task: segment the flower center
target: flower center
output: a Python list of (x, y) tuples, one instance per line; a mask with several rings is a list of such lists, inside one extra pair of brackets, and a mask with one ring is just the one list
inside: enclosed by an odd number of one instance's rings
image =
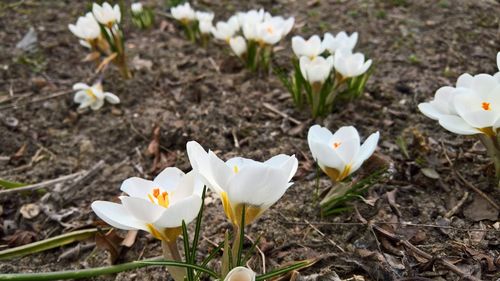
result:
[(239, 171), (239, 169), (237, 165), (236, 164), (233, 168), (234, 173), (238, 173)]
[(158, 188), (154, 188), (152, 193), (148, 194), (148, 197), (151, 202), (155, 204), (157, 204), (165, 208), (168, 208), (169, 204), (168, 193), (164, 191), (165, 192), (160, 192), (160, 189)]
[(92, 89), (86, 89), (85, 92), (88, 96), (94, 100), (97, 100), (97, 98), (95, 94), (93, 93)]
[(490, 103), (486, 102), (482, 102), (482, 109), (487, 111), (491, 110), (491, 108)]
[(272, 26), (268, 26), (270, 27), (266, 27), (268, 28), (266, 29), (269, 34), (273, 34), (274, 32), (274, 30)]
[(336, 149), (340, 147), (341, 143), (342, 142), (334, 142), (333, 144), (333, 148)]

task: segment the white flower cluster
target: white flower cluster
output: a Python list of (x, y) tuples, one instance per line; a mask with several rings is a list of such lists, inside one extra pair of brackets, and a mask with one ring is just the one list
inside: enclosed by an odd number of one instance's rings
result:
[[(322, 83), (329, 77), (332, 70), (333, 69), (344, 78), (350, 78), (359, 76), (365, 73), (371, 67), (372, 60), (365, 61), (365, 56), (361, 53), (352, 53), (358, 39), (358, 35), (356, 32), (350, 35), (343, 31), (334, 36), (329, 33), (325, 34), (323, 40), (317, 35), (314, 35), (307, 40), (299, 36), (292, 37), (292, 48), (295, 54), (299, 58), (301, 75), (310, 83)], [(328, 57), (320, 56), (323, 54), (328, 54)]]

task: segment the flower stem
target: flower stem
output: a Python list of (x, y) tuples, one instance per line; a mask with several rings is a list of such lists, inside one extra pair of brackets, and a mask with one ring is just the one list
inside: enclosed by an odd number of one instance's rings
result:
[(238, 266), (238, 252), (240, 248), (240, 243), (242, 243), (240, 235), (240, 226), (233, 224), (233, 231), (234, 239), (232, 245), (232, 266), (234, 267)]
[[(181, 262), (182, 260), (180, 253), (178, 249), (176, 241), (171, 242), (163, 240), (162, 241), (162, 249), (165, 260), (172, 260)], [(167, 266), (167, 268), (172, 277), (175, 281), (183, 281), (186, 275), (186, 270), (187, 269), (173, 266)]]
[(492, 158), (494, 165), (495, 169), (496, 181), (498, 187), (500, 187), (500, 141), (499, 137), (495, 136), (490, 136), (485, 134), (481, 134), (479, 137), (481, 141), (486, 148), (488, 155)]

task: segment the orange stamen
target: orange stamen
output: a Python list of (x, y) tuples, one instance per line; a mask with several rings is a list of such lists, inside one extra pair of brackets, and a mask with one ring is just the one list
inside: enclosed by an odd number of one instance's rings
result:
[(336, 142), (334, 143), (333, 144), (334, 149), (337, 149), (339, 146), (340, 148), (341, 142)]
[(491, 110), (491, 108), (490, 103), (486, 102), (483, 102), (482, 104), (482, 108), (487, 111)]
[(159, 198), (158, 197), (160, 193), (160, 189), (159, 188), (155, 188), (154, 190), (153, 188), (153, 195), (155, 198)]

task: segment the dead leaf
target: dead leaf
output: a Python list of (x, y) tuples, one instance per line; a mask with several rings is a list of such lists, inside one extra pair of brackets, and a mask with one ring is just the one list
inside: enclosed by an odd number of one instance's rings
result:
[(23, 157), (27, 149), (27, 145), (25, 142), (16, 152), (15, 154), (10, 157), (10, 161), (16, 161)]
[(121, 245), (129, 248), (132, 247), (136, 240), (136, 239), (138, 232), (137, 230), (129, 230), (126, 236), (121, 243)]
[(470, 204), (464, 208), (463, 213), (465, 217), (474, 221), (489, 220), (495, 221), (498, 220), (499, 210), (494, 208), (490, 203), (480, 196), (474, 196), (474, 201)]
[(113, 265), (118, 258), (120, 254), (122, 249), (121, 244), (124, 239), (117, 234), (115, 229), (111, 229), (105, 234), (97, 233), (95, 237), (96, 247), (103, 250), (107, 251), (109, 254), (110, 261)]
[(30, 219), (34, 218), (39, 215), (40, 211), (40, 209), (39, 205), (31, 203), (27, 204), (25, 204), (21, 206), (20, 211), (21, 215), (26, 219)]
[(86, 55), (84, 59), (83, 57), (82, 63), (83, 62), (93, 61), (99, 59), (100, 55), (100, 53), (96, 51), (94, 52), (92, 52)]
[(13, 234), (5, 237), (2, 239), (7, 242), (9, 246), (14, 247), (25, 245), (37, 241), (37, 234), (31, 231), (21, 230), (15, 230), (17, 231)]
[(153, 65), (153, 63), (151, 60), (141, 59), (137, 54), (132, 60), (132, 65), (135, 69), (140, 70), (144, 69), (150, 71)]
[(439, 179), (440, 177), (440, 176), (435, 169), (431, 168), (422, 168), (421, 171), (426, 177), (433, 179)]

